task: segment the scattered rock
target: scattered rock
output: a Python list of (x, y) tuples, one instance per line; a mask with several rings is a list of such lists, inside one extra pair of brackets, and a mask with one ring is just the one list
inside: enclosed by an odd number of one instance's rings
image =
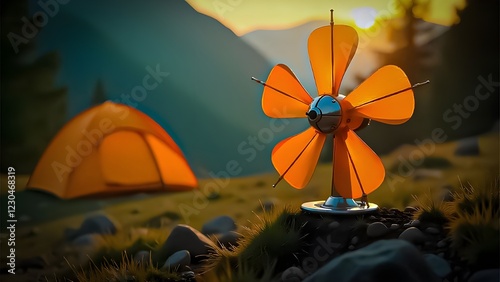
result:
[(277, 204), (279, 204), (279, 200), (275, 199), (267, 199), (262, 202), (261, 201), (261, 206), (258, 208), (265, 212), (270, 212), (274, 209)]
[(439, 281), (427, 264), (425, 260), (416, 247), (402, 240), (380, 240), (363, 248), (350, 252), (344, 254), (332, 260), (304, 280), (305, 282), (322, 281), (333, 281), (332, 276), (336, 282), (343, 282), (362, 281), (366, 282), (385, 281), (405, 281), (412, 282), (423, 281), (430, 282)]
[(458, 141), (457, 146), (454, 153), (457, 156), (476, 156), (480, 155), (480, 151), (478, 138), (476, 137), (469, 137), (471, 138), (466, 138)]
[(356, 245), (359, 241), (359, 237), (357, 236), (355, 236), (351, 239), (351, 243), (352, 245)]
[(500, 269), (485, 269), (487, 270), (483, 270), (476, 272), (470, 276), (468, 282), (496, 282), (500, 281)]
[(394, 230), (398, 230), (400, 226), (397, 224), (393, 223), (392, 225), (391, 223), (390, 230), (396, 231)]
[(405, 230), (399, 235), (399, 239), (405, 240), (410, 242), (413, 243), (420, 243), (424, 241), (425, 240), (425, 236), (424, 235), (418, 228), (414, 227), (409, 227), (409, 228)]
[(338, 228), (340, 225), (341, 224), (337, 221), (332, 221), (332, 222), (328, 224), (328, 228), (333, 230), (334, 229)]
[(299, 282), (303, 280), (305, 276), (304, 272), (300, 268), (293, 266), (291, 267), (290, 267), (283, 272), (281, 276), (281, 280), (284, 282)]
[(441, 170), (437, 169), (424, 169), (420, 168), (415, 170), (412, 177), (414, 181), (417, 181), (427, 179), (441, 179), (443, 176), (443, 174)]
[(75, 246), (85, 247), (89, 247), (98, 245), (103, 242), (102, 241), (102, 237), (100, 235), (96, 234), (86, 234), (79, 236), (69, 242)]
[(167, 258), (180, 250), (188, 250), (194, 263), (198, 262), (211, 252), (217, 246), (207, 237), (195, 229), (187, 225), (178, 224), (171, 232), (171, 233), (157, 253), (160, 257), (155, 258), (158, 260)]
[(410, 223), (410, 227), (416, 227), (420, 226), (420, 220), (416, 219), (418, 220), (412, 220)]
[(406, 208), (405, 206), (404, 212), (408, 212), (413, 213), (417, 212), (419, 210), (415, 207), (411, 206), (407, 206)]
[(213, 219), (204, 224), (202, 228), (202, 233), (206, 235), (218, 234), (219, 233), (224, 233), (236, 230), (236, 225), (234, 221), (231, 217), (224, 215), (225, 216), (220, 216)]
[(148, 263), (149, 263), (151, 256), (151, 251), (141, 250), (134, 255), (133, 259), (135, 262)]
[(428, 265), (434, 272), (438, 277), (443, 278), (450, 274), (452, 270), (448, 262), (442, 258), (436, 255), (432, 254), (425, 254), (424, 257)]
[(81, 225), (79, 229), (67, 229), (65, 235), (67, 240), (71, 240), (77, 237), (87, 234), (115, 234), (117, 230), (117, 226), (107, 215), (101, 214), (93, 215), (85, 218)]
[(210, 200), (216, 200), (221, 198), (221, 196), (219, 192), (216, 192), (215, 191), (211, 192), (208, 196), (207, 194), (207, 199)]
[(194, 272), (190, 270), (186, 271), (185, 271), (180, 274), (180, 275), (183, 280), (181, 281), (195, 281), (196, 276)]
[(191, 264), (191, 256), (188, 250), (182, 250), (176, 252), (170, 256), (169, 257), (166, 261), (162, 268), (163, 269), (174, 270), (176, 271), (183, 268), (183, 267), (188, 266)]
[(445, 248), (448, 244), (447, 240), (445, 239), (438, 241), (436, 246), (439, 248)]
[(369, 224), (367, 230), (367, 235), (370, 237), (379, 237), (384, 235), (388, 233), (389, 229), (386, 226), (386, 225), (381, 222), (376, 222)]
[(434, 227), (427, 227), (425, 230), (425, 232), (429, 234), (436, 235), (440, 234), (440, 230), (438, 228)]
[(216, 237), (217, 241), (221, 247), (222, 246), (223, 246), (229, 249), (231, 249), (234, 247), (239, 245), (238, 240), (242, 238), (242, 235), (234, 231), (230, 231), (225, 233), (219, 234)]
[(349, 250), (351, 251), (355, 249), (355, 246), (353, 245), (349, 245), (348, 250)]
[(452, 192), (447, 188), (442, 188), (440, 192), (438, 194), (437, 192), (436, 201), (439, 202), (450, 202), (454, 201), (454, 197), (453, 192)]

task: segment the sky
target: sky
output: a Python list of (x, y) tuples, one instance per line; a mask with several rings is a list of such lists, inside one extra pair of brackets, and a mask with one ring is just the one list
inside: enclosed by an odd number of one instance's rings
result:
[[(367, 18), (379, 18), (383, 16), (396, 17), (402, 15), (396, 4), (397, 0), (354, 0), (344, 1), (322, 0), (209, 0), (185, 0), (199, 12), (214, 18), (229, 28), (236, 34), (240, 36), (258, 29), (287, 29), (314, 20), (329, 20), (329, 9), (335, 9), (335, 23), (350, 24), (360, 22), (366, 24)], [(465, 0), (440, 0), (438, 1), (429, 1), (430, 5), (429, 10), (424, 19), (430, 22), (448, 26), (454, 24), (458, 20), (454, 7), (463, 7)]]

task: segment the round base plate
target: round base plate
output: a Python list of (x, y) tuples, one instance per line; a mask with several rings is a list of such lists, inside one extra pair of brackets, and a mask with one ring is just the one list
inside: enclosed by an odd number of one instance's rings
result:
[(302, 210), (313, 213), (334, 214), (344, 214), (348, 215), (361, 214), (373, 212), (378, 209), (378, 205), (372, 203), (368, 203), (368, 205), (362, 205), (362, 202), (351, 199), (346, 199), (342, 197), (330, 197), (325, 201), (316, 201), (303, 203), (301, 206)]

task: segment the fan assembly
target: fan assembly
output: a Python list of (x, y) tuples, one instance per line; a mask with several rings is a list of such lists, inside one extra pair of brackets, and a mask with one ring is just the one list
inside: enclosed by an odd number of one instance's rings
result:
[(318, 93), (317, 97), (313, 99), (304, 88), (287, 65), (279, 64), (273, 67), (266, 82), (251, 77), (257, 82), (263, 85), (262, 108), (265, 114), (272, 118), (307, 118), (311, 126), (305, 131), (281, 141), (273, 148), (271, 160), (280, 177), (274, 186), (284, 178), (294, 188), (303, 189), (311, 178), (328, 134), (333, 134), (333, 169), (331, 191), (331, 196), (325, 201), (306, 202), (300, 207), (305, 211), (322, 213), (345, 214), (364, 213), (374, 211), (379, 207), (367, 201), (367, 195), (377, 189), (383, 183), (385, 171), (382, 161), (370, 147), (359, 138), (355, 131), (363, 128), (372, 120), (393, 125), (402, 124), (411, 118), (414, 110), (413, 88), (429, 81), (412, 86), (403, 70), (396, 66), (390, 65), (380, 68), (346, 96), (340, 95), (339, 90), (342, 79), (356, 51), (358, 40), (358, 35), (354, 28), (346, 25), (335, 25), (333, 21), (332, 9), (330, 25), (321, 27), (313, 31), (308, 38), (308, 53)]

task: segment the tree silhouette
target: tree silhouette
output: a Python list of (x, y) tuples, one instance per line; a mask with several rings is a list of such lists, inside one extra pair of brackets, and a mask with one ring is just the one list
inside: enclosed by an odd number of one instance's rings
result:
[(67, 102), (67, 89), (54, 86), (59, 66), (59, 58), (56, 52), (48, 53), (36, 59), (32, 59), (35, 45), (33, 37), (19, 45), (17, 50), (8, 38), (14, 34), (21, 36), (24, 23), (20, 20), (24, 17), (28, 18), (28, 1), (14, 1), (1, 1), (1, 21), (2, 25), (1, 32), (2, 39), (1, 44), (1, 68), (2, 78), (0, 99), (1, 99), (1, 169), (5, 171), (6, 167), (13, 166), (17, 173), (30, 173), (36, 164), (43, 151), (53, 136), (65, 121)]
[(91, 102), (91, 106), (99, 105), (107, 100), (107, 97), (105, 89), (104, 84), (101, 79), (98, 79), (94, 88), (94, 90)]

